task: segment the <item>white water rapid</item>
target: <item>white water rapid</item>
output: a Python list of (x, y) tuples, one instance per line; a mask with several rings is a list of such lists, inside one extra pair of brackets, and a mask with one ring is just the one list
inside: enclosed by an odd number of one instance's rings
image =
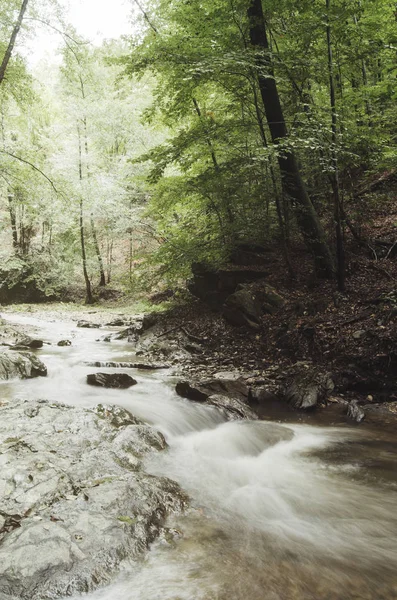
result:
[[(191, 507), (186, 514), (169, 520), (168, 526), (176, 530), (173, 539), (156, 541), (142, 561), (127, 565), (112, 584), (86, 596), (89, 600), (397, 600), (397, 477), (396, 470), (397, 444), (383, 439), (380, 433), (369, 429), (329, 428), (258, 421), (225, 422), (219, 410), (181, 399), (174, 392), (166, 371), (150, 372), (122, 369), (138, 379), (138, 385), (128, 390), (108, 390), (87, 386), (85, 376), (98, 369), (84, 366), (84, 361), (134, 361), (133, 347), (123, 342), (97, 342), (108, 330), (78, 329), (73, 323), (40, 321), (25, 315), (7, 315), (8, 322), (37, 326), (41, 338), (49, 342), (38, 354), (48, 368), (48, 377), (27, 381), (13, 381), (0, 384), (3, 397), (43, 398), (90, 407), (101, 402), (119, 404), (151, 424), (165, 435), (170, 449), (148, 456), (145, 467), (151, 473), (164, 475), (178, 482), (191, 498)], [(60, 339), (72, 339), (71, 347), (55, 346)], [(338, 460), (339, 450), (347, 448), (348, 460)]]

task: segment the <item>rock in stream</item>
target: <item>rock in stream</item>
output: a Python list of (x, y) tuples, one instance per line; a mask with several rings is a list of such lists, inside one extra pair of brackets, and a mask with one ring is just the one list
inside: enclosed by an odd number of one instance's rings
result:
[(6, 351), (4, 352), (0, 352), (0, 379), (6, 380), (16, 378), (27, 379), (47, 375), (47, 369), (43, 362), (37, 358), (34, 354), (27, 352)]
[(149, 475), (141, 470), (141, 459), (147, 452), (163, 450), (167, 445), (162, 435), (121, 408), (101, 405), (92, 410), (43, 401), (16, 401), (0, 408), (0, 600), (40, 600), (86, 592), (109, 581), (123, 559), (134, 559), (143, 553), (160, 532), (167, 513), (182, 510), (188, 500), (177, 484), (166, 478)]

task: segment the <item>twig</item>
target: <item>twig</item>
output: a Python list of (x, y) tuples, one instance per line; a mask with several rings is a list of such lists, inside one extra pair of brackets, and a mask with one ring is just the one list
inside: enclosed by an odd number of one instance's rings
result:
[(390, 248), (388, 252), (387, 253), (385, 258), (388, 259), (391, 253), (397, 244), (397, 240), (395, 240), (393, 244)]

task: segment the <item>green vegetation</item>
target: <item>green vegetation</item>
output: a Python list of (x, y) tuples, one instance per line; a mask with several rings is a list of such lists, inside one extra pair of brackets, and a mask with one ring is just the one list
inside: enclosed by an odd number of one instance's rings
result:
[[(67, 24), (57, 3), (49, 0), (3, 0), (0, 9), (0, 117), (1, 302), (80, 298), (83, 291), (87, 304), (106, 295), (108, 286), (131, 294), (188, 278), (192, 262), (225, 263), (237, 242), (248, 241), (275, 246), (284, 257), (286, 270), (293, 275), (290, 257), (296, 244), (305, 243), (318, 277), (335, 278), (341, 291), (345, 283), (345, 235), (359, 236), (365, 207), (356, 192), (375, 177), (394, 170), (397, 153), (396, 69), (397, 35), (395, 5), (387, 0), (360, 1), (226, 0), (139, 3), (140, 23), (135, 36), (93, 46)], [(61, 33), (61, 64), (43, 62), (29, 70), (22, 53), (24, 37), (33, 36), (39, 20)]]

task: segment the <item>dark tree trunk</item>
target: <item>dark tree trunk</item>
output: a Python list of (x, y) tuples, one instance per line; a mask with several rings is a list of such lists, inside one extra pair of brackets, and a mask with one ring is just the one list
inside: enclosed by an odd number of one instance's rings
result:
[[(281, 176), (283, 193), (295, 205), (298, 222), (307, 246), (313, 255), (316, 273), (322, 277), (331, 278), (334, 274), (334, 267), (331, 252), (325, 239), (325, 235), (317, 214), (312, 204), (301, 176), (297, 160), (293, 151), (285, 149), (278, 152), (278, 160)], [(278, 144), (288, 138), (288, 133), (274, 75), (272, 60), (269, 53), (269, 46), (261, 0), (253, 0), (247, 14), (250, 21), (250, 36), (251, 44), (257, 52), (258, 80), (267, 122), (273, 143)]]
[(337, 258), (337, 269), (338, 289), (343, 292), (345, 288), (345, 255), (343, 238), (342, 215), (343, 210), (340, 192), (338, 162), (336, 149), (337, 139), (337, 123), (336, 102), (334, 78), (333, 67), (333, 60), (331, 38), (331, 28), (329, 18), (330, 0), (326, 0), (327, 22), (326, 32), (327, 36), (328, 62), (330, 100), (332, 124), (331, 123), (332, 139), (331, 157), (333, 172), (332, 170), (331, 180), (334, 202), (334, 212)]
[(99, 268), (100, 275), (100, 279), (99, 286), (106, 287), (106, 281), (103, 261), (98, 242), (95, 225), (94, 220), (91, 213), (90, 222), (92, 235), (94, 244), (95, 252), (97, 257)]
[[(83, 273), (85, 282), (86, 290), (86, 304), (92, 304), (93, 300), (91, 287), (91, 283), (88, 275), (87, 266), (87, 262), (85, 242), (84, 214), (83, 197), (81, 193), (80, 198), (80, 210), (79, 221), (80, 233), (81, 249), (82, 259)], [(79, 178), (81, 183), (83, 178), (82, 169), (82, 157), (81, 140), (80, 131), (78, 127), (79, 162)]]
[[(94, 221), (92, 212), (90, 218), (90, 223), (93, 240), (94, 243), (94, 247), (98, 262), (99, 273), (100, 277), (99, 286), (103, 287), (106, 286), (106, 282), (103, 261), (99, 245)], [(86, 117), (83, 118), (84, 132), (84, 140), (86, 160), (86, 168), (87, 180), (90, 176), (90, 172), (88, 160), (88, 142), (87, 125), (87, 121)], [(85, 99), (84, 88), (82, 84), (82, 98)]]
[(10, 40), (1, 64), (0, 67), (0, 86), (4, 79), (7, 67), (13, 51), (17, 36), (19, 32), (27, 7), (29, 0), (23, 0), (17, 21), (13, 29)]
[(17, 228), (16, 221), (15, 209), (13, 199), (13, 195), (9, 192), (8, 196), (9, 210), (11, 225), (12, 233), (13, 247), (16, 252), (19, 250), (19, 245)]

